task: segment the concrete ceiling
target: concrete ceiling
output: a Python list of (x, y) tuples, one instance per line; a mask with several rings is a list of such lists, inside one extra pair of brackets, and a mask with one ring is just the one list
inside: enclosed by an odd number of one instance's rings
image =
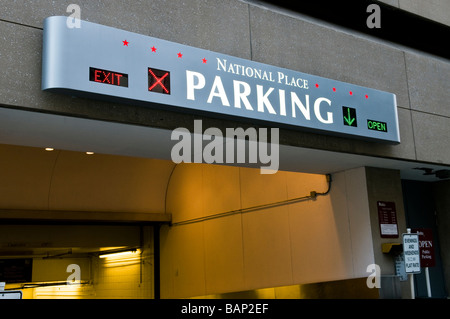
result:
[[(171, 131), (154, 128), (101, 121), (72, 117), (5, 108), (0, 108), (0, 144), (45, 148), (50, 147), (60, 150), (80, 152), (92, 151), (98, 154), (103, 154), (127, 156), (138, 158), (150, 158), (171, 161), (171, 150), (176, 141), (171, 140)], [(426, 181), (436, 181), (440, 180), (434, 175), (424, 175), (424, 171), (415, 169), (419, 167), (426, 167), (434, 171), (450, 168), (445, 166), (425, 164), (414, 162), (326, 151), (280, 145), (280, 170), (294, 171), (310, 173), (326, 174), (363, 166), (379, 167), (400, 170), (402, 178), (406, 179)], [(30, 256), (52, 256), (60, 254), (67, 256), (94, 252), (98, 252), (101, 248), (88, 246), (75, 248), (71, 246), (43, 247), (38, 246), (16, 247), (11, 248), (0, 245), (0, 256), (11, 258)], [(1, 147), (0, 151), (7, 152), (9, 147)], [(161, 179), (161, 183), (168, 182)], [(103, 248), (109, 246), (105, 243)]]
[[(18, 145), (44, 148), (51, 147), (56, 149), (83, 152), (90, 151), (105, 154), (171, 160), (171, 149), (178, 141), (171, 141), (171, 135), (172, 131), (155, 128), (102, 121), (27, 111), (5, 108), (0, 108), (0, 144)], [(279, 169), (283, 170), (322, 174), (326, 174), (363, 166), (379, 167), (400, 170), (402, 178), (407, 179), (427, 181), (436, 181), (440, 180), (434, 175), (424, 175), (424, 171), (415, 168), (420, 167), (426, 167), (434, 171), (448, 169), (450, 167), (439, 165), (375, 157), (280, 145)]]

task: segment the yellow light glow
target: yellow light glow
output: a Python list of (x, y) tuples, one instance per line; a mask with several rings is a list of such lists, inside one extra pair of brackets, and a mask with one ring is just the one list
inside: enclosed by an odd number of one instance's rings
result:
[(121, 256), (121, 257), (133, 255), (138, 253), (138, 251), (136, 250), (129, 250), (131, 251), (127, 251), (112, 253), (108, 253), (100, 255), (99, 254), (99, 258), (108, 258), (110, 257), (115, 258), (119, 256)]
[(87, 151), (86, 154), (88, 155), (92, 155), (95, 153), (91, 151)]
[(48, 148), (45, 148), (46, 151), (54, 151), (54, 148), (46, 147)]

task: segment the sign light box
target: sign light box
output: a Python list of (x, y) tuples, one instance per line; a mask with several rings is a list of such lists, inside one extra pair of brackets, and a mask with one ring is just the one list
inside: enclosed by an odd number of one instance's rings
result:
[(149, 107), (245, 120), (251, 123), (302, 130), (318, 133), (370, 140), (396, 144), (400, 142), (395, 94), (243, 59), (93, 23), (81, 21), (80, 28), (68, 28), (65, 16), (48, 17), (44, 23), (42, 81), (42, 90), (92, 98), (100, 98), (115, 102), (125, 102)]

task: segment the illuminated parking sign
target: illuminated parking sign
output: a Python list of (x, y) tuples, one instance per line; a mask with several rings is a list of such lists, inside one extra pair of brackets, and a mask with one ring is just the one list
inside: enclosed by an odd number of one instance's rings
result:
[(128, 87), (128, 76), (129, 75), (116, 72), (89, 67), (89, 80), (94, 82), (106, 84), (119, 86)]
[(388, 132), (387, 125), (388, 124), (384, 122), (371, 120), (367, 120), (367, 127), (369, 130), (373, 130), (381, 132)]
[(66, 24), (67, 17), (48, 17), (44, 23), (42, 77), (42, 89), (48, 91), (104, 99), (115, 102), (127, 102), (143, 106), (178, 111), (187, 111), (217, 117), (238, 118), (249, 122), (319, 133), (391, 143), (400, 143), (396, 102), (395, 94), (356, 85), (239, 58), (97, 24), (81, 20), (80, 28), (68, 28)]
[(344, 125), (355, 127), (357, 127), (357, 122), (356, 109), (354, 108), (343, 106), (343, 120)]
[(156, 69), (148, 68), (148, 87), (149, 85), (148, 91), (166, 94), (170, 94), (170, 72), (162, 70)]

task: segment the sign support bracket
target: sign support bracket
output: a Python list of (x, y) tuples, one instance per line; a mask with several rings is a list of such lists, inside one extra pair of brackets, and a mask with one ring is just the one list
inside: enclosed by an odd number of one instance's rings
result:
[(425, 267), (425, 275), (426, 279), (427, 293), (429, 298), (431, 298), (432, 297), (431, 288), (429, 272), (429, 267)]
[[(409, 274), (410, 278), (410, 283), (411, 295), (411, 299), (415, 299), (415, 295), (414, 282), (414, 274), (412, 273)], [(407, 233), (409, 234), (411, 233), (411, 229), (409, 228), (407, 228)]]
[[(415, 299), (414, 276), (415, 273), (420, 273), (420, 263), (419, 243), (419, 239), (418, 234), (411, 232), (411, 228), (407, 228), (407, 233), (403, 235), (403, 249), (405, 256), (405, 262), (406, 272), (410, 275), (410, 279), (411, 299)], [(419, 265), (412, 265), (415, 261), (413, 256), (419, 257), (418, 258), (417, 262)], [(411, 238), (411, 236), (416, 236), (416, 239), (405, 240), (405, 236)], [(406, 264), (410, 261), (410, 265)]]
[(414, 281), (414, 274), (410, 273), (412, 274), (409, 274), (410, 278), (411, 296), (411, 299), (415, 299)]

